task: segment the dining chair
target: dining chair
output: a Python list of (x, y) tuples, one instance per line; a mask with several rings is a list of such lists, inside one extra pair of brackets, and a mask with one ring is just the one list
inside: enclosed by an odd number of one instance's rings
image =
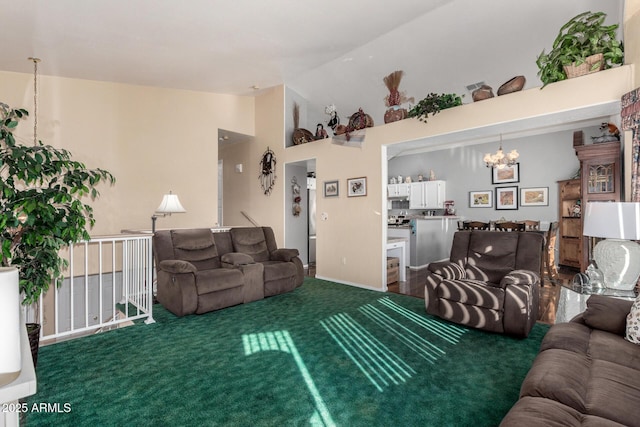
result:
[(523, 221), (525, 225), (525, 230), (528, 231), (539, 231), (540, 229), (540, 221), (530, 220), (526, 220), (524, 221)]
[(499, 231), (517, 231), (515, 232), (525, 231), (525, 223), (523, 222), (516, 222), (506, 221), (504, 222), (497, 222), (495, 226), (496, 230)]
[(478, 221), (466, 221), (464, 222), (463, 223), (463, 229), (466, 230), (489, 230), (489, 223)]

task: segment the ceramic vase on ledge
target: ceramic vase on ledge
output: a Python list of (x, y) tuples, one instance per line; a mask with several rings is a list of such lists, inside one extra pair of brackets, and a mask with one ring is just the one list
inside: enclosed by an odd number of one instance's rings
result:
[(21, 333), (21, 328), (25, 326), (21, 323), (20, 314), (19, 276), (17, 268), (3, 267), (0, 270), (0, 344), (0, 387), (15, 380), (19, 375), (22, 368), (20, 339)]

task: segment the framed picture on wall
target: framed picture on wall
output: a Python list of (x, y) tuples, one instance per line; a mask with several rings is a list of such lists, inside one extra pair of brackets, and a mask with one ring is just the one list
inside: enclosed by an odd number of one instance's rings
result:
[(518, 210), (518, 186), (511, 186), (509, 187), (499, 187), (495, 188), (495, 210)]
[(549, 204), (548, 194), (549, 188), (547, 187), (536, 187), (532, 188), (520, 188), (520, 206), (548, 206)]
[(348, 194), (347, 192), (348, 197), (352, 197), (367, 196), (366, 177), (360, 177), (358, 178), (353, 178), (347, 179), (347, 186)]
[(324, 181), (324, 197), (338, 197), (339, 195), (339, 182), (338, 180), (334, 180), (332, 181)]
[(493, 205), (493, 192), (490, 190), (483, 191), (469, 191), (469, 208), (491, 208)]
[(514, 183), (519, 182), (519, 176), (520, 172), (519, 167), (519, 162), (511, 166), (506, 166), (502, 169), (496, 168), (492, 168), (492, 184)]

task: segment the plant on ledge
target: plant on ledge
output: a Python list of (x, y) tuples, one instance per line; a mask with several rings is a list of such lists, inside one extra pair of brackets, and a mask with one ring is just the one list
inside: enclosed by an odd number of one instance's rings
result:
[(441, 94), (431, 93), (422, 100), (409, 111), (408, 117), (417, 117), (420, 121), (427, 122), (427, 118), (430, 113), (433, 115), (437, 114), (439, 111), (457, 106), (462, 105), (462, 97), (454, 93), (446, 94)]
[(95, 186), (103, 180), (113, 184), (116, 180), (108, 171), (101, 169), (87, 169), (83, 163), (72, 160), (70, 151), (55, 148), (38, 141), (31, 145), (17, 143), (13, 133), (20, 120), (29, 115), (25, 109), (14, 109), (0, 102), (0, 174), (2, 178), (0, 185), (0, 226), (1, 266), (18, 266), (20, 291), (23, 295), (23, 304), (27, 305), (37, 302), (40, 295), (47, 291), (52, 280), (59, 286), (62, 280), (62, 274), (68, 263), (58, 252), (67, 244), (90, 239), (86, 227), (95, 223), (92, 207), (83, 201), (87, 196), (94, 200), (99, 194)]
[[(617, 24), (607, 26), (603, 25), (606, 16), (605, 12), (585, 12), (576, 16), (562, 26), (552, 46), (552, 50), (548, 54), (543, 50), (536, 60), (539, 70), (538, 75), (543, 83), (542, 88), (551, 83), (612, 67), (616, 64), (622, 64), (624, 60), (623, 43), (616, 39)], [(584, 71), (579, 71), (572, 75), (567, 74), (568, 67), (580, 67), (581, 65)]]

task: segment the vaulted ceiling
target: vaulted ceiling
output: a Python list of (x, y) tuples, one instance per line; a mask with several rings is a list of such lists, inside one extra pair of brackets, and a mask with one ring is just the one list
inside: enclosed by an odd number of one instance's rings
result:
[(465, 94), (464, 102), (472, 102), (466, 86), (483, 80), (495, 90), (516, 74), (527, 78), (526, 88), (540, 86), (535, 59), (543, 48), (549, 49), (561, 25), (575, 15), (587, 10), (607, 12), (607, 23), (622, 23), (624, 0), (536, 0), (525, 2), (509, 0), (350, 0), (301, 1), (297, 0), (110, 0), (24, 0), (18, 1), (0, 0), (2, 10), (0, 70), (32, 73), (33, 65), (27, 57), (41, 57), (40, 74), (251, 96), (270, 86), (285, 84), (321, 111), (324, 105), (335, 104), (344, 116), (363, 108), (381, 124), (387, 91), (382, 80), (385, 75), (400, 69), (406, 73), (399, 88), (417, 102), (431, 92)]

